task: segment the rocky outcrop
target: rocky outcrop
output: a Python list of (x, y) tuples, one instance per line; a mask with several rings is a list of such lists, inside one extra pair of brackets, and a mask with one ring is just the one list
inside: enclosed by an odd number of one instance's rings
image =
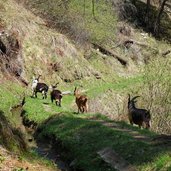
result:
[(3, 30), (0, 34), (0, 66), (1, 72), (5, 73), (9, 73), (15, 76), (15, 77), (19, 77), (22, 75), (23, 71), (23, 65), (22, 48), (21, 43), (18, 37), (18, 33), (13, 31), (12, 33), (8, 33), (4, 31)]

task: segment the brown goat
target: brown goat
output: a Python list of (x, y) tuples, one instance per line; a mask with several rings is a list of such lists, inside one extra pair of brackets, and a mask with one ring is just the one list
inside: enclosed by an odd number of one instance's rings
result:
[(51, 100), (52, 104), (54, 99), (56, 103), (56, 107), (57, 105), (60, 107), (61, 107), (61, 103), (62, 99), (63, 96), (61, 91), (56, 89), (58, 84), (60, 83), (56, 83), (55, 85), (52, 85), (52, 90), (50, 96), (51, 94)]
[(78, 114), (80, 110), (81, 113), (87, 112), (88, 110), (88, 104), (87, 100), (88, 102), (88, 97), (85, 95), (83, 95), (79, 94), (79, 92), (76, 86), (74, 92), (75, 99), (76, 97), (75, 101), (77, 105), (78, 109)]

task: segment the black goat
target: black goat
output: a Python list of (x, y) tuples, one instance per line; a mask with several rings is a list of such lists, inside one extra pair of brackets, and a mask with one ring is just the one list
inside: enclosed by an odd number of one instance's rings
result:
[(150, 111), (145, 109), (139, 109), (135, 107), (135, 103), (136, 103), (135, 99), (141, 96), (136, 96), (131, 99), (130, 100), (130, 95), (129, 93), (128, 104), (128, 119), (129, 117), (130, 124), (133, 124), (131, 125), (135, 124), (139, 126), (140, 129), (142, 125), (143, 127), (143, 124), (145, 124), (145, 128), (150, 128), (150, 119), (151, 121)]
[(60, 108), (61, 106), (61, 102), (63, 95), (62, 97), (62, 92), (60, 90), (56, 90), (57, 86), (57, 84), (60, 84), (58, 83), (54, 84), (56, 85), (52, 85), (52, 91), (50, 95), (51, 95), (51, 100), (52, 104), (54, 99), (57, 106), (58, 105)]
[(48, 88), (50, 88), (44, 83), (39, 83), (39, 80), (40, 76), (39, 74), (38, 78), (34, 79), (36, 78), (33, 78), (32, 87), (32, 94), (33, 92), (32, 97), (36, 97), (37, 99), (37, 92), (38, 92), (42, 93), (43, 99), (46, 99), (47, 97)]

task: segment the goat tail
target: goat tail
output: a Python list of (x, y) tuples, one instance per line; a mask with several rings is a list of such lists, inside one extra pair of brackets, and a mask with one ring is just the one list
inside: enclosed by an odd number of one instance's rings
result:
[(88, 112), (88, 98), (85, 98), (85, 112)]
[(151, 119), (150, 110), (147, 110), (145, 114), (145, 117), (149, 119)]

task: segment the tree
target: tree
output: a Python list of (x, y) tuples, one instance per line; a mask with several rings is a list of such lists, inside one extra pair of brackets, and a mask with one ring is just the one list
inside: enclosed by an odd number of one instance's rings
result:
[(158, 37), (159, 37), (160, 29), (160, 24), (162, 13), (163, 15), (164, 8), (166, 4), (166, 2), (169, 0), (162, 0), (164, 1), (160, 0), (160, 5), (156, 20), (154, 24), (154, 35)]
[(136, 1), (138, 0), (131, 0), (132, 4), (135, 5), (136, 5)]
[[(95, 0), (93, 0), (91, 1), (92, 5), (92, 13), (95, 20)], [(84, 0), (84, 16), (85, 14), (86, 2), (86, 0)]]
[(92, 0), (92, 13), (95, 20), (95, 0)]
[(149, 22), (150, 16), (149, 18), (150, 10), (151, 0), (147, 0), (146, 12), (145, 19), (146, 26), (147, 30), (149, 26)]

